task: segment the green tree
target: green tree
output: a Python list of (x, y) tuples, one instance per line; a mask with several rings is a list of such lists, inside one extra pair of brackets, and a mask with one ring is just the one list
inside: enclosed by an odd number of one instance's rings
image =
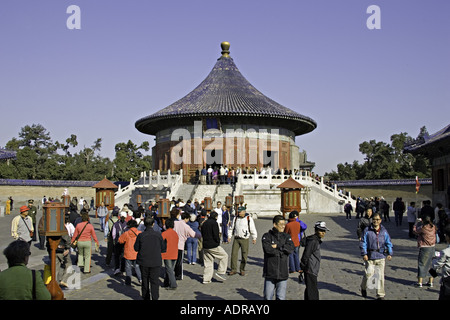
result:
[(105, 176), (109, 177), (112, 170), (112, 164), (109, 158), (104, 158), (100, 156), (102, 138), (99, 138), (95, 140), (92, 146), (88, 147), (84, 146), (80, 151), (72, 154), (68, 148), (70, 146), (74, 147), (78, 145), (75, 135), (71, 135), (71, 137), (66, 140), (66, 145), (63, 145), (61, 149), (66, 153), (60, 156), (60, 166), (64, 167), (62, 179), (69, 180), (82, 180), (89, 181), (102, 180)]
[(101, 157), (100, 154), (102, 138), (97, 138), (91, 147), (85, 147), (76, 153), (73, 149), (78, 146), (77, 136), (73, 134), (62, 143), (56, 141), (54, 144), (48, 131), (40, 124), (34, 124), (23, 127), (19, 133), (19, 138), (13, 138), (6, 144), (6, 148), (17, 152), (16, 160), (10, 161), (9, 167), (4, 163), (0, 163), (0, 178), (21, 179), (72, 180), (101, 180), (106, 176), (111, 177), (113, 164), (110, 159)]
[[(3, 179), (16, 179), (18, 178), (18, 174), (17, 169), (15, 165), (15, 160), (14, 160), (7, 161), (0, 161), (0, 178)], [(8, 150), (16, 151), (16, 153), (19, 149), (19, 141), (15, 138), (13, 138), (9, 141), (8, 141), (5, 147)]]
[[(359, 150), (364, 156), (364, 161), (361, 165), (356, 161), (351, 164), (346, 163), (337, 165), (337, 172), (333, 171), (325, 174), (330, 180), (354, 180), (365, 179), (369, 180), (374, 179), (406, 179), (416, 177), (423, 178), (431, 176), (431, 171), (428, 159), (421, 155), (414, 155), (403, 152), (405, 144), (413, 139), (406, 133), (394, 134), (390, 137), (390, 144), (385, 142), (378, 142), (374, 140), (366, 141), (359, 145)], [(425, 126), (420, 129), (419, 137), (429, 135)]]
[(28, 124), (19, 131), (19, 139), (14, 138), (7, 143), (6, 147), (17, 152), (17, 160), (13, 161), (13, 163), (16, 169), (17, 178), (22, 179), (40, 179), (51, 178), (55, 172), (55, 161), (50, 159), (56, 154), (57, 148), (50, 138), (50, 134), (41, 124), (34, 124), (30, 126)]
[(327, 175), (329, 180), (358, 180), (359, 178), (358, 174), (358, 170), (360, 166), (358, 162), (358, 161), (355, 160), (352, 165), (346, 162), (343, 164), (339, 163), (337, 166), (337, 172), (333, 171)]
[(114, 166), (113, 169), (113, 177), (118, 181), (127, 181), (131, 178), (135, 179), (139, 177), (142, 171), (147, 171), (151, 169), (151, 156), (144, 156), (141, 151), (149, 151), (149, 144), (147, 141), (138, 146), (130, 140), (126, 143), (122, 142), (115, 145), (115, 158), (113, 161)]
[(359, 150), (365, 157), (365, 161), (361, 169), (365, 179), (393, 179), (396, 171), (393, 156), (393, 152), (392, 148), (389, 144), (382, 142), (376, 142), (375, 140), (371, 140), (368, 142), (364, 142), (359, 145)]
[(62, 144), (57, 141), (56, 144), (57, 148), (62, 150), (67, 156), (71, 156), (71, 154), (69, 150), (70, 147), (75, 147), (78, 145), (77, 136), (73, 134), (72, 133), (70, 137), (66, 139), (66, 144)]

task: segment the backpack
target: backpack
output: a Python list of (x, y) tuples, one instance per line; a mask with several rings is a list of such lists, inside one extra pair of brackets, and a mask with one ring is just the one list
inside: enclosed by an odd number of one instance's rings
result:
[[(250, 233), (250, 217), (247, 213), (245, 217), (247, 218), (248, 224), (248, 230)], [(233, 229), (231, 234), (233, 235), (234, 234), (237, 218), (237, 216), (236, 216), (233, 223)]]
[[(107, 237), (112, 239), (112, 231), (114, 227), (114, 225), (119, 219), (115, 221), (113, 221), (113, 217), (112, 216), (109, 220), (108, 218), (108, 223), (107, 221), (108, 226), (107, 226), (109, 230), (108, 233)], [(109, 228), (109, 225), (110, 221), (111, 223), (111, 228)]]
[(304, 234), (303, 235), (300, 241), (300, 246), (302, 247), (306, 247), (306, 237), (307, 239), (306, 235), (306, 231), (302, 233)]
[(118, 226), (116, 230), (117, 230), (116, 234), (116, 238), (113, 239), (114, 243), (117, 244), (119, 238), (124, 232), (126, 228), (127, 227), (123, 228), (120, 222), (122, 221), (119, 218), (114, 224), (111, 230), (111, 237), (112, 235), (112, 229), (117, 227), (116, 226), (116, 225)]

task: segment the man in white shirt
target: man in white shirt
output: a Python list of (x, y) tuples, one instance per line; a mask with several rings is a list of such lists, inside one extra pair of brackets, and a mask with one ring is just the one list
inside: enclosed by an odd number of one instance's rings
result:
[(250, 235), (252, 238), (252, 243), (256, 244), (257, 235), (257, 231), (253, 220), (250, 216), (246, 214), (246, 208), (242, 206), (238, 208), (238, 215), (234, 219), (232, 224), (230, 228), (231, 234), (234, 238), (232, 247), (231, 260), (231, 270), (228, 275), (233, 275), (237, 273), (238, 255), (239, 249), (241, 249), (240, 275), (243, 276), (245, 275), (245, 268), (247, 260), (249, 248), (249, 243)]
[(225, 184), (225, 180), (226, 176), (225, 173), (226, 175), (225, 168), (222, 166), (220, 166), (219, 173), (220, 180), (220, 184)]
[(213, 210), (216, 211), (218, 213), (217, 222), (218, 223), (220, 236), (222, 235), (222, 214), (223, 216), (222, 206), (220, 201), (217, 201), (217, 207)]
[(212, 184), (212, 182), (213, 170), (211, 166), (209, 166), (209, 168), (207, 170), (207, 184)]

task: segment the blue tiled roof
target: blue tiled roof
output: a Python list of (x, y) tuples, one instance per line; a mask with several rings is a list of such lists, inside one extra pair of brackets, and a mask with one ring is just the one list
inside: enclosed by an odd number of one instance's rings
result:
[[(379, 186), (384, 186), (407, 185), (415, 185), (416, 183), (415, 179), (381, 179), (377, 180), (357, 180), (335, 181), (329, 181), (333, 184), (335, 184), (340, 187), (346, 187)], [(432, 185), (432, 178), (422, 178), (424, 179), (419, 179), (419, 183), (422, 185)]]
[(3, 149), (0, 148), (0, 160), (9, 159), (15, 159), (16, 157), (16, 152), (14, 151)]
[(57, 187), (91, 187), (99, 181), (88, 181), (56, 180), (36, 180), (14, 179), (0, 179), (0, 185), (21, 186), (34, 186)]
[(280, 120), (284, 127), (291, 130), (297, 135), (303, 134), (314, 130), (317, 125), (314, 120), (285, 107), (264, 95), (259, 91), (244, 78), (236, 66), (232, 58), (228, 56), (221, 56), (205, 80), (186, 96), (165, 108), (153, 114), (138, 120), (135, 125), (138, 130), (144, 133), (155, 135), (162, 128), (166, 128), (168, 123), (173, 122), (174, 119), (187, 118), (218, 117), (245, 117), (259, 121), (263, 118), (270, 121)]
[[(419, 139), (414, 140), (411, 142), (405, 145), (404, 150), (406, 152), (415, 153), (419, 153), (423, 150), (428, 148), (432, 148), (440, 144), (444, 144), (446, 140), (447, 150), (440, 150), (443, 151), (449, 152), (448, 147), (450, 143), (450, 124), (445, 127), (437, 132), (433, 134), (424, 136)], [(435, 151), (437, 150), (432, 150)]]

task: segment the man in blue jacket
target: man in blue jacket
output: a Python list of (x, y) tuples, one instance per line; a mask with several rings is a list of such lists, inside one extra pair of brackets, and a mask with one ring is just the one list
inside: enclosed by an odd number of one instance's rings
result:
[(381, 217), (379, 213), (374, 213), (373, 216), (371, 225), (365, 229), (360, 243), (361, 253), (365, 266), (365, 273), (361, 285), (361, 293), (363, 297), (367, 297), (367, 289), (376, 289), (376, 294), (377, 298), (382, 300), (385, 296), (384, 283), (384, 279), (385, 259), (390, 260), (393, 253), (393, 245), (390, 237), (386, 229), (381, 224)]

